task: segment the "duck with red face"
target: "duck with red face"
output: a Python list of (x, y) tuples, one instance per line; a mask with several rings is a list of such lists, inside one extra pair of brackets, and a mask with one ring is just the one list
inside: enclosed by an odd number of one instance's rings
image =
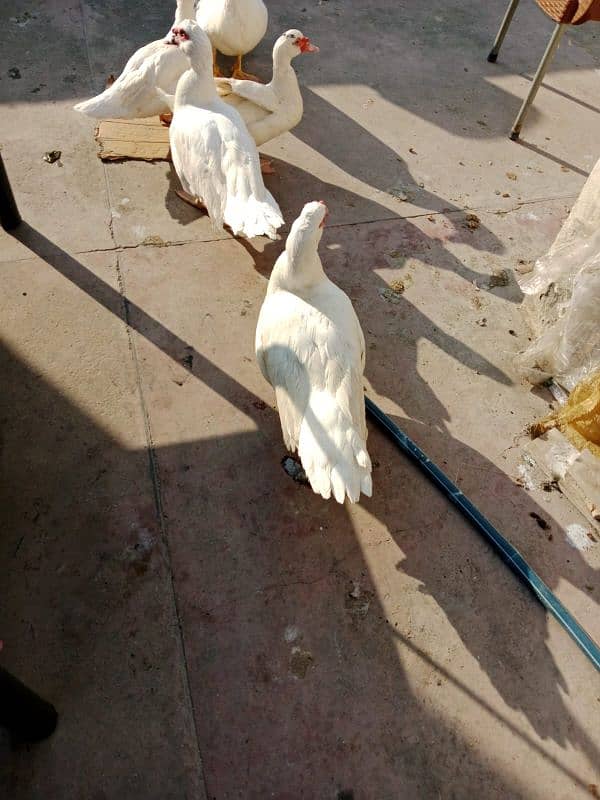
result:
[[(165, 39), (159, 39), (148, 44), (138, 50), (131, 56), (120, 75), (100, 94), (75, 106), (75, 110), (96, 118), (134, 118), (161, 115), (169, 110), (169, 99), (174, 94), (179, 78), (190, 67), (182, 51), (166, 46)], [(177, 0), (174, 26), (194, 14), (194, 0)]]
[[(280, 35), (273, 46), (273, 71), (271, 81), (265, 85), (250, 81), (240, 80), (233, 78), (216, 78), (218, 92), (226, 102), (236, 108), (246, 123), (255, 143), (259, 146), (292, 129), (300, 122), (303, 112), (303, 101), (297, 77), (291, 62), (302, 54), (318, 53), (319, 49), (301, 30), (291, 29)], [(260, 161), (264, 172), (273, 171), (268, 162)]]
[(276, 231), (283, 223), (281, 212), (275, 200), (265, 187), (260, 172), (258, 152), (242, 118), (236, 110), (223, 102), (218, 96), (212, 71), (212, 57), (210, 41), (200, 26), (192, 20), (187, 20), (173, 27), (168, 41), (186, 55), (190, 67), (181, 78), (177, 86), (173, 106), (173, 119), (169, 129), (169, 135), (173, 164), (182, 185), (181, 196), (190, 203), (203, 205), (217, 228), (227, 224), (234, 234), (249, 237), (264, 235), (276, 239)]

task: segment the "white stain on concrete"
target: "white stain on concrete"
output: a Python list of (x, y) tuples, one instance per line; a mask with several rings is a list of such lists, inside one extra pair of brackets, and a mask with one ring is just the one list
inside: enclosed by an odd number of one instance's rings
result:
[(298, 627), (293, 625), (290, 625), (285, 628), (284, 635), (284, 640), (289, 643), (296, 641), (300, 635), (300, 631)]
[(582, 551), (590, 549), (593, 543), (588, 534), (589, 529), (581, 524), (574, 523), (566, 527), (566, 539), (569, 544), (576, 549)]
[(520, 484), (525, 488), (530, 491), (534, 490), (536, 488), (536, 484), (533, 479), (531, 473), (531, 469), (527, 464), (522, 464), (518, 466), (517, 470), (519, 478), (518, 479)]

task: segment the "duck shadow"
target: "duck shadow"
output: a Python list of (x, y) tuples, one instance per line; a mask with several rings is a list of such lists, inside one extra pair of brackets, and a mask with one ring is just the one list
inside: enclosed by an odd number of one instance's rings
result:
[(173, 164), (169, 160), (168, 165), (168, 171), (166, 177), (168, 183), (164, 199), (165, 206), (171, 218), (183, 226), (189, 225), (195, 222), (202, 216), (207, 216), (207, 211), (194, 207), (178, 196), (176, 192), (181, 189), (181, 184), (175, 170)]
[[(383, 242), (393, 253), (394, 266), (401, 266), (408, 258), (415, 256), (425, 264), (454, 273), (485, 291), (489, 291), (489, 275), (470, 266), (466, 259), (460, 259), (448, 250), (448, 244), (464, 245), (474, 252), (490, 253), (492, 257), (503, 253), (504, 247), (495, 235), (480, 220), (475, 231), (467, 227), (465, 212), (457, 211), (447, 216), (422, 214), (420, 222), (394, 214), (384, 207), (348, 190), (327, 182), (312, 174), (286, 162), (273, 158), (272, 162), (276, 174), (266, 176), (265, 184), (278, 201), (286, 223), (279, 231), (279, 240), (272, 242), (260, 239), (239, 242), (248, 252), (255, 255), (257, 271), (265, 275), (285, 245), (285, 239), (293, 221), (299, 214), (305, 203), (313, 199), (323, 199), (327, 204), (330, 214), (325, 230), (336, 230), (341, 238), (345, 229), (363, 231), (361, 240), (368, 240), (370, 246), (380, 253)], [(508, 302), (519, 303), (523, 295), (514, 281), (502, 295)], [(299, 195), (297, 185), (302, 185), (304, 191)], [(361, 223), (354, 222), (355, 212)], [(474, 255), (473, 262), (479, 261), (480, 257)], [(378, 265), (374, 256), (374, 268)]]
[[(313, 90), (303, 87), (304, 113), (301, 122), (292, 131), (293, 135), (354, 178), (395, 200), (399, 195), (409, 198), (410, 203), (421, 210), (415, 213), (448, 213), (463, 209), (433, 192), (413, 176), (406, 160), (401, 153), (400, 144), (395, 150), (368, 130), (353, 117), (337, 108)], [(497, 248), (502, 247), (498, 239), (493, 242)], [(410, 157), (415, 158), (418, 154), (416, 150)], [(427, 146), (424, 142), (421, 149)]]

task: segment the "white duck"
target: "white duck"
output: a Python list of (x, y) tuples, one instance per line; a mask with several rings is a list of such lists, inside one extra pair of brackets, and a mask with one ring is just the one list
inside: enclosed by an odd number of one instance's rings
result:
[(276, 238), (276, 231), (283, 223), (281, 212), (275, 200), (265, 187), (261, 175), (257, 149), (239, 113), (218, 98), (211, 68), (211, 46), (208, 38), (200, 26), (192, 20), (186, 20), (172, 29), (171, 44), (179, 47), (189, 59), (191, 67), (180, 79), (175, 95), (173, 120), (169, 129), (172, 160), (188, 200), (203, 203), (216, 226), (229, 225), (235, 235), (241, 234), (249, 238), (260, 235)]
[[(99, 95), (74, 106), (74, 109), (93, 117), (104, 118), (133, 118), (154, 116), (169, 111), (163, 92), (169, 95), (174, 94), (179, 78), (189, 67), (189, 62), (183, 53), (176, 48), (169, 47), (164, 38), (150, 43), (139, 49), (131, 56), (119, 77)], [(194, 15), (194, 0), (177, 0), (174, 25)]]
[(216, 78), (217, 90), (224, 100), (237, 109), (246, 123), (257, 147), (294, 128), (301, 121), (303, 110), (303, 102), (296, 74), (291, 63), (294, 58), (302, 53), (318, 52), (319, 48), (298, 30), (287, 31), (278, 38), (273, 49), (273, 72), (271, 81), (265, 85), (250, 81), (233, 78)]
[(216, 50), (227, 56), (236, 56), (236, 64), (232, 74), (234, 78), (258, 80), (242, 70), (242, 56), (253, 50), (266, 34), (268, 20), (268, 12), (263, 0), (199, 0), (195, 18), (210, 38), (213, 48), (213, 69), (215, 75), (221, 75), (216, 63)]
[(364, 337), (358, 320), (348, 296), (326, 277), (317, 251), (327, 211), (323, 202), (311, 202), (304, 206), (300, 216), (293, 224), (284, 250), (274, 266), (259, 316), (256, 333), (256, 356), (263, 375), (274, 386), (285, 445), (291, 452), (297, 451), (313, 491), (328, 499), (332, 493), (338, 502), (343, 503), (346, 495), (353, 502), (358, 501), (361, 492), (370, 497), (372, 492), (371, 463), (366, 447), (367, 432), (362, 380), (365, 361)]

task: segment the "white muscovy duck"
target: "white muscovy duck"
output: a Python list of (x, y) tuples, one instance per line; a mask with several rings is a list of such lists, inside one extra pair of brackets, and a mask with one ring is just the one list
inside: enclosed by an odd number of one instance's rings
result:
[(199, 0), (196, 15), (196, 20), (209, 36), (213, 49), (213, 68), (215, 76), (222, 75), (216, 63), (216, 50), (227, 56), (236, 56), (236, 63), (231, 77), (242, 79), (259, 80), (242, 70), (242, 56), (254, 49), (266, 34), (268, 20), (268, 12), (263, 0)]
[(292, 129), (301, 121), (303, 110), (303, 102), (296, 74), (291, 63), (294, 58), (302, 53), (310, 53), (320, 51), (301, 31), (293, 29), (285, 32), (276, 41), (273, 50), (273, 71), (271, 81), (265, 85), (250, 81), (233, 78), (216, 78), (217, 91), (227, 102), (239, 111), (256, 143), (259, 146)]
[(263, 375), (274, 387), (285, 445), (292, 452), (297, 451), (313, 491), (327, 499), (332, 495), (343, 504), (346, 494), (351, 502), (358, 502), (361, 492), (370, 497), (372, 492), (371, 463), (366, 447), (367, 432), (362, 380), (365, 361), (364, 336), (349, 297), (325, 276), (317, 250), (327, 212), (326, 205), (320, 201), (306, 204), (292, 227), (284, 249), (273, 269), (258, 320), (256, 334), (256, 357)]
[(205, 206), (215, 226), (227, 224), (235, 234), (249, 238), (263, 234), (276, 239), (276, 231), (284, 222), (277, 203), (265, 186), (261, 174), (257, 149), (239, 113), (220, 99), (217, 94), (211, 66), (211, 46), (208, 37), (199, 25), (192, 20), (186, 20), (173, 28), (170, 43), (179, 47), (189, 60), (191, 67), (180, 79), (175, 95), (173, 119), (169, 129), (172, 160), (188, 201)]
[[(169, 47), (164, 38), (152, 42), (139, 49), (131, 56), (119, 77), (99, 95), (73, 106), (75, 110), (96, 118), (135, 118), (153, 116), (170, 111), (165, 101), (165, 94), (171, 95), (175, 92), (178, 80), (189, 67), (188, 61), (184, 54), (176, 48)], [(177, 0), (174, 25), (194, 15), (195, 0)]]

